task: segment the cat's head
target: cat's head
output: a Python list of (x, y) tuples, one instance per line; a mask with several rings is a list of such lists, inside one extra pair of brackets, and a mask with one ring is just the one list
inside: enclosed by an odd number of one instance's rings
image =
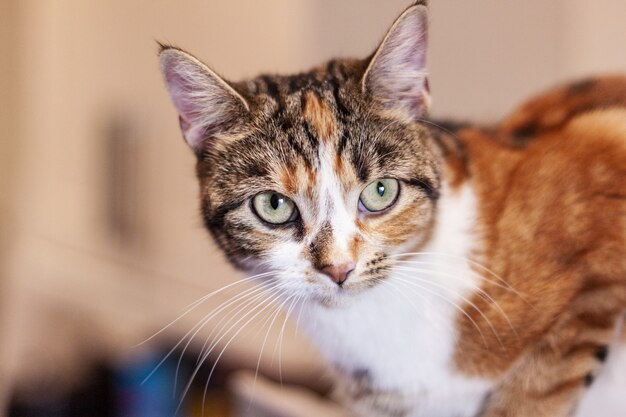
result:
[(410, 7), (397, 19), (373, 55), (363, 60), (333, 60), (308, 72), (289, 76), (262, 76), (246, 81), (234, 83), (226, 81), (194, 57), (177, 48), (163, 47), (160, 54), (161, 66), (171, 98), (179, 113), (182, 133), (196, 155), (202, 211), (205, 224), (230, 260), (241, 268), (261, 268), (272, 272), (287, 287), (328, 303), (385, 279), (392, 264), (391, 255), (417, 248), (428, 239), (434, 222), (440, 185), (441, 158), (433, 146), (429, 131), (420, 121), (429, 106), (429, 93), (426, 75), (427, 9), (419, 3)]

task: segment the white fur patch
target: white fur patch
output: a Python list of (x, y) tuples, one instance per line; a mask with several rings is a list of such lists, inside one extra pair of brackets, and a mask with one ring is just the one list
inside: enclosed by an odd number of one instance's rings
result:
[[(441, 252), (447, 254), (442, 257), (427, 254), (411, 257), (425, 264), (418, 264), (422, 272), (396, 271), (383, 283), (356, 296), (340, 307), (329, 308), (315, 304), (308, 305), (301, 323), (307, 327), (313, 340), (319, 347), (330, 363), (347, 372), (367, 371), (377, 389), (399, 391), (414, 400), (414, 411), (410, 416), (473, 416), (491, 385), (489, 381), (461, 376), (454, 371), (453, 358), (456, 340), (455, 323), (459, 312), (454, 305), (462, 305), (462, 297), (467, 295), (476, 283), (469, 266), (463, 259), (468, 256), (472, 240), (470, 228), (475, 210), (474, 196), (468, 187), (454, 195), (445, 189), (439, 202), (440, 208), (439, 220), (433, 239), (424, 252)], [(420, 282), (422, 289), (406, 283), (407, 275), (414, 274), (413, 281), (426, 280), (431, 283)], [(455, 264), (455, 274), (450, 274), (450, 264)]]
[[(350, 196), (346, 196), (341, 187), (341, 183), (333, 166), (335, 153), (335, 148), (322, 143), (319, 150), (320, 164), (318, 188), (320, 191), (320, 197), (318, 209), (319, 216), (319, 220), (318, 228), (328, 221), (331, 225), (334, 241), (337, 252), (337, 262), (345, 261), (349, 258), (348, 249), (348, 244), (351, 238), (358, 230), (355, 224), (356, 203), (352, 204), (351, 207), (346, 207), (345, 198)], [(351, 261), (357, 261), (353, 259), (349, 259)], [(358, 201), (358, 197), (354, 200)]]

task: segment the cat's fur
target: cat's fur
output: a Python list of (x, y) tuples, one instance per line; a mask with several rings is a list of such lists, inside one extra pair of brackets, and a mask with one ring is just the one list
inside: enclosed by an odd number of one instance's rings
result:
[[(336, 59), (308, 72), (289, 76), (266, 75), (231, 84), (181, 49), (165, 46), (160, 51), (162, 69), (186, 139), (198, 157), (197, 170), (204, 223), (227, 256), (237, 267), (269, 271), (286, 298), (303, 302), (302, 322), (338, 374), (338, 397), (360, 416), (570, 416), (607, 356), (608, 345), (620, 345), (620, 321), (626, 309), (626, 77), (591, 79), (556, 89), (527, 103), (497, 126), (483, 128), (451, 124), (440, 125), (425, 118), (430, 101), (425, 65), (427, 8), (419, 1), (398, 18), (374, 54), (365, 60)], [(251, 200), (258, 192), (277, 191), (293, 200), (300, 214), (293, 221), (279, 225), (268, 224), (255, 215)], [(396, 203), (382, 214), (365, 214), (359, 207), (359, 196), (364, 187), (378, 178), (398, 178), (402, 187)], [(340, 286), (328, 278), (325, 267), (353, 262), (355, 268)]]

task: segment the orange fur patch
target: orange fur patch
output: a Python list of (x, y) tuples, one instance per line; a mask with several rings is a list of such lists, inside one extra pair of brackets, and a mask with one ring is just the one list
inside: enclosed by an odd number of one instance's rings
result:
[[(481, 289), (489, 297), (476, 293), (471, 300), (477, 308), (465, 304), (464, 309), (475, 323), (463, 315), (459, 315), (459, 348), (456, 355), (457, 366), (468, 374), (496, 376), (507, 370), (529, 347), (536, 345), (552, 331), (556, 318), (566, 317), (574, 300), (589, 292), (604, 291), (603, 296), (585, 306), (591, 310), (604, 311), (604, 306), (613, 303), (625, 307), (621, 298), (626, 283), (626, 109), (593, 110), (573, 117), (560, 128), (543, 132), (522, 148), (515, 148), (487, 132), (479, 130), (464, 130), (459, 135), (469, 154), (470, 181), (478, 197), (480, 214), (478, 229), (482, 232), (483, 244), (478, 260), (497, 275), (504, 278), (512, 290), (482, 282)], [(494, 276), (477, 270), (487, 279), (494, 280)]]
[(307, 92), (305, 98), (305, 105), (303, 111), (303, 116), (317, 135), (319, 139), (326, 142), (335, 138), (337, 129), (335, 116), (332, 111), (328, 106), (318, 95), (313, 92)]
[(283, 168), (280, 173), (280, 179), (283, 187), (285, 191), (288, 195), (292, 195), (296, 194), (298, 190), (298, 186), (296, 177), (292, 171), (288, 168)]
[(363, 238), (359, 235), (355, 235), (351, 240), (349, 244), (348, 251), (349, 254), (352, 260), (358, 260), (363, 246), (365, 242), (364, 242)]

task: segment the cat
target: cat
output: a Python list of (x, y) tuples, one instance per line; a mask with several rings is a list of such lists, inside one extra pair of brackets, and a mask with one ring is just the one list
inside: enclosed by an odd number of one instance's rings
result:
[(300, 322), (336, 372), (336, 397), (357, 416), (556, 417), (573, 415), (608, 357), (626, 346), (621, 327), (626, 307), (626, 77), (617, 76), (589, 79), (554, 89), (528, 102), (499, 124), (487, 127), (429, 120), (430, 95), (426, 69), (427, 2), (417, 0), (398, 17), (374, 53), (366, 59), (336, 59), (298, 75), (264, 75), (242, 82), (228, 82), (186, 51), (162, 44), (159, 59), (169, 94), (178, 112), (183, 137), (196, 154), (202, 217), (206, 227), (231, 263), (241, 269), (262, 271), (285, 298), (302, 303)]

